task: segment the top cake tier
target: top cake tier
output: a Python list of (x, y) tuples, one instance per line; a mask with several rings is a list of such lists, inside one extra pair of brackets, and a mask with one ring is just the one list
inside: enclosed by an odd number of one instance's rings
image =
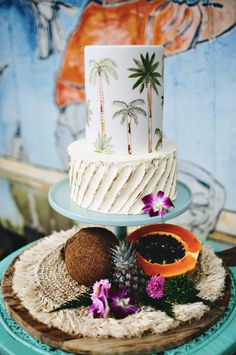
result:
[(162, 46), (136, 45), (110, 45), (102, 46), (85, 46), (85, 80), (86, 102), (86, 143), (88, 149), (99, 153), (118, 154), (141, 154), (154, 152), (160, 144), (162, 133), (163, 101), (163, 83), (164, 61), (164, 51)]

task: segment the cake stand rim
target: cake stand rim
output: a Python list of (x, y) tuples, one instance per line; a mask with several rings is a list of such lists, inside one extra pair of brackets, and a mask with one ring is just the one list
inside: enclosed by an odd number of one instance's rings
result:
[[(48, 193), (48, 200), (51, 207), (60, 214), (70, 219), (88, 224), (108, 226), (115, 226), (122, 227), (131, 226), (148, 225), (163, 222), (174, 218), (184, 213), (190, 206), (193, 198), (191, 190), (186, 184), (181, 181), (177, 180), (176, 188), (177, 190), (177, 196), (174, 202), (175, 208), (172, 209), (165, 214), (164, 218), (159, 217), (161, 216), (150, 217), (146, 214), (134, 214), (136, 215), (128, 214), (110, 214), (99, 212), (97, 212), (87, 209), (81, 207), (71, 200), (69, 186), (69, 179), (66, 177), (52, 185)], [(67, 205), (61, 203), (61, 198), (66, 198), (66, 201)], [(178, 197), (180, 191), (187, 195), (183, 197)]]

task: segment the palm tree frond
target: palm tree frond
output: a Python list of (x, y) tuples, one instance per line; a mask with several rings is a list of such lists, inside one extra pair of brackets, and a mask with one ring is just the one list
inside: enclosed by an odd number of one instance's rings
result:
[(92, 83), (93, 83), (94, 79), (94, 75), (97, 71), (97, 69), (95, 66), (91, 68), (89, 76), (89, 82)]
[(123, 118), (123, 115), (126, 115), (127, 117), (127, 109), (122, 109), (117, 111), (116, 111), (113, 116), (113, 120), (114, 119), (120, 116), (121, 114)]
[(116, 62), (111, 58), (101, 58), (99, 62), (99, 63), (101, 66), (105, 66), (109, 65), (115, 67), (113, 68), (118, 68), (118, 66)]
[(101, 76), (107, 83), (108, 85), (110, 83), (108, 75), (106, 71), (106, 69), (105, 71), (103, 67), (101, 70)]
[(155, 72), (150, 74), (152, 76), (161, 78), (162, 77), (161, 74), (157, 73), (159, 72)]
[(157, 87), (155, 83), (151, 82), (151, 85), (153, 89), (156, 93), (159, 97), (159, 93)]
[(152, 82), (159, 86), (161, 86), (161, 84), (157, 78), (155, 77), (151, 77), (150, 80)]
[(143, 76), (139, 78), (134, 84), (132, 88), (133, 89), (137, 88), (140, 84), (142, 84), (144, 80)]
[(95, 60), (91, 59), (89, 61), (89, 67), (98, 67), (98, 64)]
[(124, 124), (127, 120), (128, 116), (126, 112), (124, 115), (123, 113), (121, 120), (121, 124), (124, 125)]
[(144, 89), (145, 86), (143, 82), (140, 88), (140, 93), (142, 93)]
[(123, 109), (127, 109), (128, 108), (127, 104), (123, 101), (119, 100), (115, 100), (114, 102), (113, 100), (113, 105), (116, 105), (114, 106), (119, 107)]
[(128, 76), (130, 77), (128, 78), (134, 78), (138, 77), (143, 76), (143, 73), (141, 72), (137, 72)]
[(135, 63), (140, 70), (145, 71), (145, 67), (143, 65), (139, 60), (135, 59), (133, 59)]
[(138, 99), (131, 101), (129, 104), (130, 108), (131, 107), (135, 105), (144, 105), (145, 103), (146, 102), (142, 99)]
[(142, 70), (139, 68), (128, 68), (127, 70), (131, 71), (132, 72), (136, 72), (141, 74), (142, 73), (143, 75), (143, 70)]
[(118, 79), (118, 75), (116, 69), (114, 69), (111, 65), (107, 64), (108, 65), (103, 65), (102, 68), (102, 70), (104, 70), (108, 72), (114, 79)]
[(150, 62), (151, 67), (153, 63), (155, 58), (155, 52), (154, 52), (151, 57)]
[(151, 68), (151, 71), (154, 72), (157, 68), (159, 64), (159, 62), (157, 62), (153, 64)]
[(138, 117), (136, 113), (135, 113), (133, 109), (131, 112), (130, 110), (130, 115), (133, 119), (136, 125), (138, 125)]
[(146, 111), (143, 109), (139, 107), (134, 107), (132, 108), (132, 112), (133, 112), (137, 114), (139, 114), (145, 117), (147, 116)]

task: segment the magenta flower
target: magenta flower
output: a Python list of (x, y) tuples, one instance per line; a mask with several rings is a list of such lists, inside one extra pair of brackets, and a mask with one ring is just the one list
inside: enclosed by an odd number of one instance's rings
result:
[(89, 308), (90, 313), (91, 313), (94, 318), (107, 318), (107, 316), (109, 312), (108, 297), (108, 293), (111, 287), (111, 285), (107, 279), (103, 280), (103, 279), (98, 282), (96, 282), (93, 286), (93, 292), (91, 298), (93, 302), (93, 303)]
[(157, 275), (152, 277), (151, 277), (147, 285), (146, 289), (147, 293), (151, 298), (156, 299), (162, 298), (164, 294), (164, 289), (165, 279), (160, 276), (161, 275)]
[(133, 297), (129, 295), (128, 295), (127, 291), (124, 288), (117, 290), (114, 289), (113, 292), (110, 296), (110, 307), (116, 319), (122, 319), (131, 314), (132, 314), (136, 313), (138, 309), (137, 307), (133, 305), (134, 301)]
[(163, 219), (165, 215), (165, 209), (170, 209), (168, 208), (174, 207), (174, 205), (170, 198), (166, 196), (165, 195), (163, 191), (160, 191), (156, 194), (149, 194), (143, 197), (142, 200), (144, 204), (144, 206), (142, 210), (144, 213), (148, 213), (150, 217), (158, 216), (159, 214)]

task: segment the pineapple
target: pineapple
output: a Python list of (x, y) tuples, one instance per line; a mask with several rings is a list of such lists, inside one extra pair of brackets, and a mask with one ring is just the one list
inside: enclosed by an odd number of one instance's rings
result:
[(148, 276), (144, 274), (142, 269), (138, 266), (135, 252), (136, 250), (132, 243), (124, 241), (119, 241), (119, 244), (112, 248), (111, 249), (111, 253), (114, 269), (113, 278), (113, 282), (120, 288), (124, 288), (131, 293), (136, 297), (140, 295), (145, 292), (146, 285)]

